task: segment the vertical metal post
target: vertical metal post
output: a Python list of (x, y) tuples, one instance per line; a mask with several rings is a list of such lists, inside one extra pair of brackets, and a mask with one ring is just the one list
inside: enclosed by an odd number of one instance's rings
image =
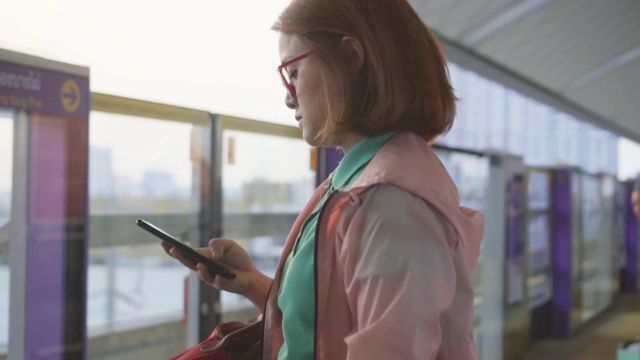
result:
[[(223, 209), (222, 184), (222, 129), (216, 115), (212, 115), (209, 127), (205, 127), (203, 137), (201, 152), (201, 189), (200, 232), (199, 247), (207, 247), (210, 239), (222, 236), (222, 213)], [(188, 345), (192, 346), (207, 338), (213, 329), (221, 320), (220, 292), (214, 289), (201, 281), (196, 273), (192, 273), (189, 277), (188, 284), (188, 318), (187, 341)]]
[(505, 260), (503, 252), (506, 226), (505, 219), (505, 190), (506, 176), (501, 158), (495, 155), (491, 155), (488, 185), (485, 210), (485, 224), (484, 243), (482, 248), (484, 261), (482, 269), (483, 287), (482, 323), (483, 329), (482, 343), (479, 347), (483, 350), (480, 355), (483, 360), (503, 359), (503, 348), (502, 339), (504, 318), (503, 307), (504, 284), (502, 278)]
[(21, 110), (14, 119), (13, 162), (13, 184), (11, 213), (9, 259), (10, 279), (10, 288), (9, 311), (11, 315), (9, 320), (8, 359), (26, 359), (26, 295), (27, 249), (28, 215), (29, 209), (28, 196), (30, 172), (29, 159), (30, 137), (30, 125), (27, 113)]
[[(494, 152), (488, 154), (490, 165), (485, 216), (486, 224), (482, 251), (483, 263), (482, 271), (484, 300), (482, 310), (483, 335), (481, 341), (482, 359), (501, 359), (519, 352), (523, 350), (528, 339), (528, 321), (506, 323), (510, 315), (514, 319), (528, 319), (528, 304), (526, 284), (527, 274), (527, 263), (522, 261), (526, 250), (526, 242), (523, 237), (527, 236), (521, 231), (522, 218), (516, 224), (508, 223), (509, 209), (509, 187), (515, 179), (522, 179), (524, 172), (524, 166), (520, 157), (504, 153)], [(525, 246), (519, 249), (515, 255), (508, 253), (508, 240), (518, 242), (518, 246)], [(508, 275), (515, 276), (513, 283), (506, 283), (509, 279)], [(526, 191), (522, 182), (522, 194), (518, 193), (523, 197)], [(510, 289), (514, 298), (513, 302), (509, 301)], [(516, 196), (515, 190), (511, 189), (511, 196)], [(521, 203), (521, 212), (524, 208)]]

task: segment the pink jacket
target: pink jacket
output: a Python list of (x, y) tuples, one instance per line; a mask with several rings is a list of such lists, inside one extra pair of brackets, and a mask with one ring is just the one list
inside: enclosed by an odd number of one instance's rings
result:
[[(457, 189), (443, 165), (428, 144), (421, 138), (411, 133), (400, 133), (391, 139), (371, 161), (350, 191), (333, 193), (321, 211), (317, 231), (315, 260), (316, 306), (315, 359), (329, 360), (354, 359), (450, 359), (461, 360), (478, 358), (473, 335), (474, 292), (469, 275), (476, 264), (483, 232), (483, 218), (480, 213), (460, 206)], [(268, 297), (264, 317), (263, 359), (276, 359), (283, 340), (281, 325), (282, 317), (277, 305), (277, 297), (283, 264), (293, 246), (302, 224), (327, 190), (327, 180), (317, 190), (296, 221), (289, 235)]]

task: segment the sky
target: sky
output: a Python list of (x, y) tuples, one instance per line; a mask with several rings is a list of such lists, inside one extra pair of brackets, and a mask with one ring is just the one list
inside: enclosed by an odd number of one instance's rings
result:
[[(111, 1), (49, 0), (0, 0), (3, 16), (0, 22), (0, 47), (90, 68), (91, 91), (117, 95), (204, 110), (211, 112), (296, 126), (292, 111), (284, 106), (285, 91), (276, 72), (278, 63), (277, 34), (269, 29), (289, 0), (115, 0)], [(640, 145), (622, 139), (620, 143), (619, 177), (627, 179), (640, 171)], [(2, 154), (7, 154), (7, 122), (0, 121), (0, 168), (4, 167)], [(108, 126), (99, 130), (109, 138)], [(0, 173), (0, 189), (7, 183)]]
[(220, 113), (295, 125), (293, 113), (283, 105), (285, 93), (276, 71), (278, 63), (277, 34), (269, 28), (287, 4), (289, 0), (205, 0), (157, 1), (137, 0), (93, 1), (61, 0), (0, 0), (0, 7), (5, 15), (0, 22), (0, 47), (78, 65), (90, 67), (92, 91), (194, 108)]

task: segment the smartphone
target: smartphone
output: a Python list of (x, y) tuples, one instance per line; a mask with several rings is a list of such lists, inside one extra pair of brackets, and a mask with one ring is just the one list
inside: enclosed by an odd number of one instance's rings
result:
[(219, 262), (215, 260), (206, 257), (196, 251), (191, 247), (185, 243), (175, 238), (151, 223), (139, 218), (136, 220), (136, 224), (143, 229), (154, 235), (170, 245), (177, 248), (183, 253), (195, 261), (204, 264), (212, 275), (220, 274), (226, 278), (231, 280), (235, 278), (235, 273)]

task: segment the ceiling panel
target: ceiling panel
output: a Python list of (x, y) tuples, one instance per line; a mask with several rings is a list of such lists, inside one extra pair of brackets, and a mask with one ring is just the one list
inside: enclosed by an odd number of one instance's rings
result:
[(519, 2), (519, 0), (496, 0), (474, 1), (454, 1), (450, 0), (422, 1), (414, 0), (410, 2), (422, 16), (426, 23), (430, 26), (438, 29), (438, 32), (450, 38), (462, 38), (468, 32), (479, 27), (512, 5)]
[(589, 104), (594, 109), (603, 114), (609, 118), (616, 118), (630, 106), (635, 103), (640, 102), (640, 60), (619, 68), (609, 75), (602, 78), (579, 91), (571, 95), (571, 98), (581, 103)]
[(628, 106), (626, 109), (622, 110), (620, 115), (616, 117), (617, 121), (621, 124), (623, 124), (630, 128), (640, 128), (640, 102), (636, 101)]
[(476, 48), (477, 51), (523, 74), (534, 75), (533, 79), (553, 88), (562, 88), (618, 55), (640, 45), (640, 36), (629, 36), (633, 34), (640, 34), (640, 14), (633, 14), (633, 7), (625, 1), (606, 2), (602, 1), (566, 0), (556, 2), (531, 15), (515, 24), (502, 30)]
[(484, 1), (414, 0), (410, 1), (426, 22), (450, 45), (463, 49), (473, 56), (503, 69), (508, 76), (514, 76), (540, 90), (569, 104), (577, 105), (577, 111), (593, 115), (591, 121), (596, 121), (640, 142), (640, 118), (635, 104), (640, 102), (640, 70), (637, 62), (640, 57), (640, 0), (561, 0), (488, 0)]

